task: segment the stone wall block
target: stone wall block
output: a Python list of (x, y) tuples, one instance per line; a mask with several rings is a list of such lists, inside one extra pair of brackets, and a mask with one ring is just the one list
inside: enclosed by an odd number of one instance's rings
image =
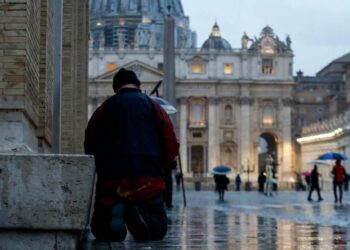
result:
[(91, 203), (94, 176), (95, 172), (93, 157), (82, 155), (59, 155), (1, 154), (0, 159), (0, 231), (13, 230), (72, 230), (80, 230), (84, 229), (88, 222), (88, 213)]

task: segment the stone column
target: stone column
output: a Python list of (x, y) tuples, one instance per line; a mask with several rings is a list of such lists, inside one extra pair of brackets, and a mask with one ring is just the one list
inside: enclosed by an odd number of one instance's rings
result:
[(208, 118), (208, 123), (207, 121), (208, 127), (208, 168), (209, 170), (213, 167), (217, 165), (217, 154), (218, 149), (217, 140), (216, 125), (218, 124), (217, 119), (216, 104), (217, 106), (217, 99), (213, 97), (209, 97)]
[(282, 119), (281, 121), (282, 137), (283, 143), (282, 156), (281, 169), (280, 176), (282, 180), (286, 181), (285, 177), (286, 178), (292, 175), (292, 147), (291, 126), (292, 123), (291, 118), (291, 108), (293, 100), (290, 98), (284, 98), (282, 101), (283, 106), (281, 111), (281, 115)]
[(187, 99), (184, 97), (180, 98), (179, 97), (180, 103), (180, 119), (179, 123), (180, 133), (180, 139), (179, 137), (180, 143), (180, 152), (182, 167), (183, 172), (187, 174), (187, 165), (188, 161), (187, 152), (187, 120), (188, 116), (187, 105)]
[(61, 153), (83, 153), (83, 148), (84, 134), (87, 122), (87, 99), (88, 95), (87, 90), (88, 82), (87, 78), (88, 44), (88, 5), (87, 0), (64, 0), (63, 5), (62, 36), (62, 95), (61, 108), (62, 112), (61, 121)]
[[(247, 162), (250, 158), (250, 154), (252, 149), (251, 145), (250, 120), (250, 107), (253, 103), (253, 99), (249, 97), (245, 96), (240, 98), (240, 108), (241, 112), (240, 117), (240, 140), (239, 138), (240, 145), (239, 149), (240, 157), (240, 162), (241, 166), (238, 167), (240, 168), (243, 164), (246, 168)], [(249, 161), (252, 162), (252, 160)]]
[(170, 104), (176, 106), (175, 87), (175, 60), (174, 37), (174, 32), (175, 34), (174, 25), (174, 18), (170, 14), (165, 17), (164, 24), (164, 48), (163, 52), (164, 68), (164, 73), (163, 92), (164, 98), (169, 101)]

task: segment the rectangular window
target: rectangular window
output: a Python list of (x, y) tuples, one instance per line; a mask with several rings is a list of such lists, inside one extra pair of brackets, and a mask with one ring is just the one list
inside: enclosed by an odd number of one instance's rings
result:
[(107, 66), (107, 71), (109, 72), (114, 70), (114, 68), (115, 70), (117, 66), (116, 63), (108, 63)]
[(161, 71), (163, 71), (164, 65), (163, 63), (158, 63), (157, 68)]
[(262, 62), (262, 73), (265, 74), (273, 74), (273, 60), (271, 59), (263, 59)]
[(228, 63), (225, 63), (224, 66), (224, 74), (226, 75), (233, 74), (233, 65)]
[(189, 106), (189, 126), (193, 128), (196, 127), (202, 128), (206, 126), (205, 109), (205, 104), (203, 100), (192, 100), (190, 105)]
[(192, 64), (192, 73), (197, 74), (203, 73), (204, 71), (204, 65), (199, 63), (196, 63)]
[(205, 159), (204, 158), (204, 147), (201, 145), (193, 145), (191, 148), (191, 160), (190, 158), (191, 164), (191, 169), (193, 174), (201, 174), (205, 172), (205, 168), (204, 163)]

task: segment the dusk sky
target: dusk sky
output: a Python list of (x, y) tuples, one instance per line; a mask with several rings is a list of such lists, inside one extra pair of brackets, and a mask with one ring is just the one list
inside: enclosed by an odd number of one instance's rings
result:
[(233, 48), (239, 48), (241, 45), (241, 38), (244, 31), (252, 38), (259, 37), (262, 28), (268, 25), (273, 28), (275, 34), (279, 36), (280, 40), (284, 41), (287, 35), (290, 35), (292, 42), (292, 48), (295, 54), (294, 63), (294, 73), (300, 69), (307, 75), (314, 75), (320, 70), (333, 60), (345, 54), (350, 52), (350, 0), (182, 0), (185, 15), (190, 16), (190, 25), (191, 29), (197, 32), (198, 39), (197, 44), (199, 48), (210, 35), (211, 29), (216, 20), (220, 28), (222, 36), (230, 43)]

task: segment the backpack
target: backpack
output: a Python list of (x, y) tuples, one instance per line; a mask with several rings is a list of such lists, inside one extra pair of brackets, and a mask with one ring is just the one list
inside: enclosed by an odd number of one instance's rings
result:
[(334, 171), (335, 176), (334, 178), (336, 182), (341, 183), (345, 180), (344, 168), (340, 165), (336, 165), (338, 166), (335, 166)]

